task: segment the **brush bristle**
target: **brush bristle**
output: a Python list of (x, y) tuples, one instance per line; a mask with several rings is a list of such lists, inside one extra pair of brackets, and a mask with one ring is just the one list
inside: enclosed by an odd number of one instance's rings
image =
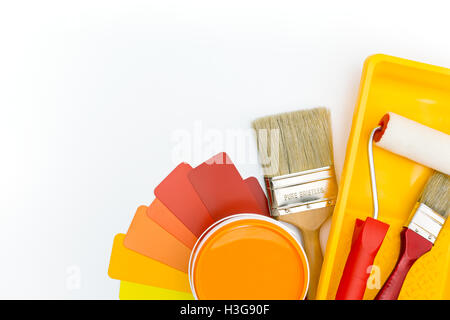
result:
[(426, 184), (424, 189), (419, 199), (419, 202), (423, 203), (445, 218), (447, 218), (450, 212), (450, 177), (442, 173), (436, 171), (429, 179)]
[[(270, 177), (277, 176), (309, 170), (333, 165), (332, 142), (330, 119), (329, 111), (325, 108), (316, 108), (312, 109), (280, 114), (257, 119), (251, 124), (256, 131), (259, 156), (263, 167), (265, 176)], [(270, 134), (278, 131), (280, 134)]]

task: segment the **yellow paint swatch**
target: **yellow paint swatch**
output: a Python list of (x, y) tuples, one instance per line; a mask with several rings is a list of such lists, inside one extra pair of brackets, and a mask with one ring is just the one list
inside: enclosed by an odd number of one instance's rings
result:
[(121, 281), (120, 285), (120, 289), (119, 298), (122, 300), (194, 300), (193, 294), (184, 292), (177, 291), (161, 288), (139, 284), (125, 281)]
[(114, 279), (154, 286), (171, 290), (187, 292), (191, 292), (187, 273), (177, 270), (157, 261), (137, 253), (124, 247), (123, 243), (125, 236), (124, 234), (117, 234), (114, 239), (109, 268), (108, 275)]

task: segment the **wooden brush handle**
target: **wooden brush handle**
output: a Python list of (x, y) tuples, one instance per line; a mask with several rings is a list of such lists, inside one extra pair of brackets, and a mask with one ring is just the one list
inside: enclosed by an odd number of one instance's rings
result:
[(311, 300), (315, 299), (323, 260), (320, 244), (320, 227), (332, 213), (334, 206), (316, 209), (303, 212), (289, 214), (280, 216), (278, 219), (282, 221), (290, 223), (297, 227), (301, 232), (303, 236), (303, 245), (308, 261), (310, 273), (309, 290), (308, 288), (307, 298)]
[(398, 261), (390, 276), (376, 296), (375, 300), (397, 300), (404, 281), (410, 269), (415, 261), (427, 252), (431, 250), (433, 243), (408, 228), (404, 228), (401, 233), (401, 248)]
[(302, 230), (304, 246), (308, 260), (309, 264), (310, 276), (309, 287), (308, 291), (307, 296), (309, 300), (315, 299), (322, 265), (323, 259), (320, 245), (319, 232), (319, 228), (314, 230)]

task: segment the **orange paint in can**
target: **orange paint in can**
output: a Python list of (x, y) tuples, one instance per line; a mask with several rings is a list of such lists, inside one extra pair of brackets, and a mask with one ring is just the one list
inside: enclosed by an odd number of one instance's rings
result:
[(282, 224), (270, 218), (253, 214), (238, 214), (218, 221), (204, 232), (197, 242), (191, 254), (189, 269), (189, 278), (192, 292), (197, 299), (235, 299), (239, 300), (286, 299), (292, 300), (304, 299), (307, 291), (309, 279), (309, 272), (307, 259), (299, 240)]

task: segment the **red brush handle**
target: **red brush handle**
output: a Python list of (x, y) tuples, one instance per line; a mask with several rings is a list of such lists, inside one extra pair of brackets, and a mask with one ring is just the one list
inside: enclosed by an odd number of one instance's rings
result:
[(434, 244), (410, 229), (405, 227), (401, 233), (401, 246), (399, 258), (395, 267), (388, 279), (376, 296), (375, 300), (397, 300), (404, 281), (410, 269), (417, 259), (419, 258), (431, 249)]
[(390, 226), (378, 220), (369, 217), (364, 221), (357, 219), (353, 235), (351, 250), (346, 263), (336, 296), (336, 300), (362, 300), (370, 273), (369, 267), (372, 266), (376, 255), (383, 241), (389, 227)]

